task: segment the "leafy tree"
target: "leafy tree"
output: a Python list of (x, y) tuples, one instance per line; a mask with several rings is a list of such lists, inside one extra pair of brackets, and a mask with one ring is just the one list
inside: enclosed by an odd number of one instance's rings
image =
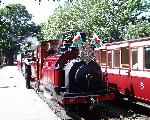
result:
[(32, 17), (31, 14), (29, 14), (25, 7), (20, 4), (11, 4), (5, 7), (0, 9), (0, 17), (1, 15), (0, 23), (1, 34), (0, 32), (1, 43), (3, 56), (5, 56), (7, 59), (8, 64), (12, 64), (13, 63), (13, 59), (14, 55), (19, 50), (20, 46), (20, 44), (24, 42), (23, 39), (27, 36), (36, 33), (38, 30), (37, 26), (31, 20)]
[[(131, 32), (129, 32), (132, 27), (133, 29), (133, 25), (131, 28), (131, 25), (136, 24), (138, 25), (137, 19), (139, 19), (139, 16), (148, 11), (150, 6), (150, 2), (141, 0), (100, 0), (102, 1), (96, 0), (76, 0), (72, 2), (68, 2), (63, 6), (61, 6), (55, 10), (54, 15), (50, 16), (48, 22), (45, 24), (43, 24), (42, 31), (45, 40), (51, 39), (52, 38), (56, 38), (58, 39), (62, 33), (71, 33), (73, 34), (68, 36), (70, 36), (70, 39), (77, 31), (80, 32), (86, 32), (89, 38), (93, 37), (92, 36), (93, 32), (97, 33), (102, 39), (103, 41), (108, 42), (110, 38), (112, 42), (113, 41), (119, 41), (132, 36)], [(145, 25), (144, 21), (141, 25)], [(147, 30), (145, 36), (148, 32)]]
[(134, 24), (130, 23), (129, 26), (129, 27), (126, 38), (129, 39), (142, 37), (146, 37), (150, 36), (150, 22), (147, 20), (148, 21), (144, 20), (144, 21), (141, 19), (137, 21), (136, 24)]
[[(102, 36), (104, 35), (104, 37), (102, 38), (109, 40), (111, 38), (112, 40), (119, 41), (124, 39), (127, 33), (131, 19), (133, 22), (135, 18), (136, 20), (140, 14), (148, 10), (150, 4), (144, 4), (145, 2), (141, 0), (104, 0), (103, 5), (103, 10), (102, 15), (104, 24), (100, 27), (102, 29), (97, 32), (99, 32), (104, 31)], [(105, 36), (108, 36), (107, 39)]]
[[(39, 3), (43, 0), (34, 0), (39, 2)], [(56, 1), (62, 1), (60, 0), (51, 0), (55, 2)], [(68, 0), (68, 2), (73, 2), (73, 0)], [(49, 0), (48, 0), (46, 1), (51, 1)]]

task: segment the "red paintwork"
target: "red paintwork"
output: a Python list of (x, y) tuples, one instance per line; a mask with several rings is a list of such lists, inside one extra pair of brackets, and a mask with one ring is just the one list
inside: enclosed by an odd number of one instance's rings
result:
[(120, 90), (118, 91), (125, 95), (126, 94), (126, 90), (129, 90), (130, 88), (129, 79), (131, 79), (127, 76), (129, 75), (125, 75), (113, 74), (109, 74), (108, 72), (108, 76), (107, 80), (108, 78), (108, 83), (111, 84), (117, 85), (117, 89)]
[[(134, 96), (138, 99), (143, 101), (144, 99), (145, 102), (149, 102), (150, 104), (150, 91), (149, 93), (150, 87), (149, 89), (150, 85), (149, 87), (150, 83), (150, 78), (140, 77), (132, 77), (132, 81), (131, 79), (132, 83), (132, 84), (134, 92)], [(144, 89), (143, 87), (141, 83), (144, 83)]]
[(51, 82), (49, 83), (53, 84), (54, 87), (60, 87), (61, 83), (61, 79), (63, 76), (62, 77), (63, 74), (61, 70), (60, 72), (60, 70), (56, 68), (56, 64), (58, 61), (60, 57), (61, 56), (51, 56), (53, 57), (49, 56), (45, 59), (45, 60), (42, 71), (42, 80), (44, 80), (44, 82)]
[(57, 55), (49, 56), (43, 61), (45, 61), (43, 66), (42, 73), (43, 77), (42, 75), (42, 80), (43, 78), (45, 79), (54, 85), (54, 87), (60, 87), (61, 85), (62, 80), (64, 76), (63, 75), (63, 71), (61, 71), (56, 67), (64, 67), (62, 66), (68, 62), (68, 61), (73, 59), (77, 57), (78, 55), (78, 51), (72, 51), (74, 52), (69, 51), (65, 52), (65, 53), (61, 55)]
[(89, 96), (77, 96), (73, 97), (67, 97), (63, 98), (62, 103), (63, 105), (70, 104), (87, 104), (89, 102), (88, 97)]
[(112, 94), (107, 94), (103, 96), (96, 96), (97, 103), (98, 102), (107, 101), (111, 101), (116, 99), (116, 97), (114, 93), (110, 93)]
[[(117, 88), (121, 94), (125, 95), (129, 94), (126, 92), (128, 92), (134, 96), (135, 98), (135, 99), (148, 103), (150, 103), (150, 97), (149, 88), (150, 82), (150, 78), (140, 77), (138, 77), (134, 76), (130, 77), (126, 75), (112, 74), (111, 72), (110, 74), (108, 73), (107, 79), (109, 84), (114, 85), (118, 86), (117, 87)], [(144, 87), (143, 89), (142, 83), (144, 83)]]
[(35, 52), (34, 55), (35, 59), (34, 57), (35, 60), (33, 64), (34, 71), (36, 72), (35, 75), (36, 75), (35, 80), (42, 80), (43, 78), (43, 74), (46, 74), (41, 71), (47, 71), (42, 69), (45, 69), (43, 68), (43, 64), (45, 60), (48, 55), (48, 51), (49, 47), (50, 47), (55, 50), (57, 51), (58, 46), (60, 41), (58, 40), (48, 40), (50, 41), (46, 41), (40, 42), (42, 43), (38, 46), (37, 47), (34, 52)]
[(92, 98), (96, 100), (96, 102), (97, 102), (112, 101), (116, 99), (115, 94), (111, 93), (110, 94), (102, 95), (97, 95), (91, 96), (93, 95), (89, 96), (91, 95), (87, 96), (82, 96), (68, 97), (64, 97), (62, 101), (62, 103), (63, 105), (68, 104), (86, 104), (90, 103), (90, 98)]
[[(116, 42), (108, 43), (104, 44), (101, 48), (97, 49), (95, 49), (97, 63), (99, 63), (102, 67), (103, 72), (105, 72), (105, 80), (107, 80), (109, 86), (114, 87), (118, 90), (121, 95), (132, 98), (135, 100), (144, 102), (150, 104), (150, 94), (149, 89), (150, 91), (150, 69), (144, 69), (145, 65), (146, 65), (145, 60), (146, 59), (150, 59), (148, 58), (150, 57), (146, 58), (144, 51), (145, 47), (149, 47), (150, 45), (150, 37), (145, 37), (147, 38), (132, 39), (132, 40)], [(126, 47), (128, 51), (128, 56), (127, 54), (128, 59), (124, 64), (123, 59), (122, 55), (127, 55), (120, 49)], [(137, 49), (137, 58), (134, 56), (132, 56), (132, 49)], [(115, 50), (119, 50), (120, 51), (117, 56), (120, 56), (118, 57), (113, 57), (115, 56), (114, 52)], [(103, 54), (100, 52), (102, 51), (105, 50), (106, 52), (107, 53)], [(106, 56), (106, 60), (101, 58), (102, 55), (102, 57)], [(115, 63), (117, 61), (118, 63), (117, 68), (115, 64)], [(110, 50), (112, 54), (111, 53), (109, 58), (109, 55), (108, 56)], [(133, 63), (136, 61), (136, 64)], [(133, 65), (137, 65), (137, 69), (136, 66)], [(109, 64), (110, 61), (110, 66)]]

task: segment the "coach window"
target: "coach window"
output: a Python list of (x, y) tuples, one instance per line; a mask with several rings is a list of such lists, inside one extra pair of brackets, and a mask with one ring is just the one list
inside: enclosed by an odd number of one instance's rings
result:
[(133, 48), (131, 49), (132, 53), (132, 69), (138, 69), (138, 49), (137, 48)]
[(106, 50), (101, 50), (101, 54), (100, 58), (101, 60), (100, 61), (102, 66), (105, 65), (106, 65)]
[(119, 49), (117, 50), (112, 51), (114, 52), (113, 57), (113, 67), (120, 67), (120, 50)]
[(122, 47), (121, 50), (121, 67), (124, 68), (128, 68), (129, 66), (129, 52), (128, 47)]
[(144, 47), (145, 60), (144, 58), (145, 62), (144, 60), (145, 63), (144, 68), (146, 69), (150, 69), (150, 46), (146, 47)]
[(108, 64), (109, 68), (112, 68), (112, 51), (110, 50), (107, 52), (108, 56)]

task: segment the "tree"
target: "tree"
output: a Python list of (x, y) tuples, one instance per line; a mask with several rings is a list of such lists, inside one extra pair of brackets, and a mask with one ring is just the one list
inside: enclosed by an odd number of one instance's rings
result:
[(131, 23), (135, 22), (138, 18), (139, 20), (139, 16), (148, 11), (150, 7), (150, 2), (149, 2), (146, 0), (105, 0), (104, 9), (105, 23), (107, 23), (103, 25), (106, 25), (102, 28), (105, 30), (106, 37), (107, 36), (113, 40), (118, 41), (125, 39), (130, 37), (127, 37), (129, 32), (128, 33), (129, 28), (131, 25)]
[(36, 24), (31, 21), (32, 15), (28, 13), (28, 12), (25, 7), (20, 4), (11, 4), (5, 7), (0, 9), (0, 14), (1, 18), (0, 23), (1, 32), (0, 36), (1, 40), (2, 52), (3, 54), (7, 59), (8, 64), (12, 64), (13, 62), (13, 58), (16, 53), (20, 48), (20, 43), (24, 42), (23, 41), (23, 38), (29, 35), (36, 33), (38, 30)]
[(124, 39), (132, 32), (128, 32), (128, 31), (133, 23), (138, 24), (138, 22), (136, 22), (140, 15), (145, 12), (149, 10), (150, 2), (141, 0), (100, 0), (102, 1), (96, 0), (76, 0), (72, 2), (66, 2), (66, 4), (56, 9), (53, 15), (49, 17), (48, 23), (44, 24), (43, 25), (42, 30), (44, 37), (45, 40), (52, 38), (59, 38), (61, 33), (71, 33), (75, 34), (75, 32), (86, 32), (88, 36), (88, 38), (92, 37), (93, 32), (98, 34), (101, 38), (103, 41), (108, 42), (110, 38), (113, 41), (119, 41)]
[(129, 27), (126, 38), (129, 39), (142, 37), (146, 37), (150, 36), (150, 21), (148, 20), (146, 21), (145, 19), (144, 21), (141, 19), (137, 21), (136, 24), (133, 24), (131, 23), (130, 22)]

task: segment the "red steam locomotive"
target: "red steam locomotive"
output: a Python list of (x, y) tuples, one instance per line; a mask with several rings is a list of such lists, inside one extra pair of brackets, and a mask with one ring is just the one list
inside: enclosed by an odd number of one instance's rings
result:
[(105, 78), (108, 82), (109, 86), (114, 88), (118, 90), (120, 97), (126, 97), (130, 100), (134, 101), (135, 102), (142, 102), (150, 104), (150, 94), (149, 90), (150, 82), (150, 38), (148, 37), (146, 38), (136, 39), (127, 41), (108, 43), (105, 44), (100, 48), (96, 50), (95, 49), (97, 62), (101, 67), (104, 74), (105, 72)]
[(65, 105), (71, 105), (88, 104), (96, 102), (108, 101), (114, 99), (115, 97), (114, 93), (107, 87), (107, 83), (104, 79), (103, 74), (101, 70), (101, 68), (95, 61), (91, 59), (87, 56), (87, 51), (85, 51), (91, 49), (91, 48), (88, 44), (89, 49), (85, 46), (82, 47), (82, 50), (76, 47), (72, 47), (70, 43), (64, 43), (64, 41), (62, 45), (59, 40), (51, 40), (46, 42), (42, 42), (36, 49), (33, 53), (32, 57), (32, 61), (35, 61), (31, 63), (32, 78), (39, 84), (36, 86), (43, 85), (46, 90), (50, 91), (53, 96), (54, 94), (60, 104)]

